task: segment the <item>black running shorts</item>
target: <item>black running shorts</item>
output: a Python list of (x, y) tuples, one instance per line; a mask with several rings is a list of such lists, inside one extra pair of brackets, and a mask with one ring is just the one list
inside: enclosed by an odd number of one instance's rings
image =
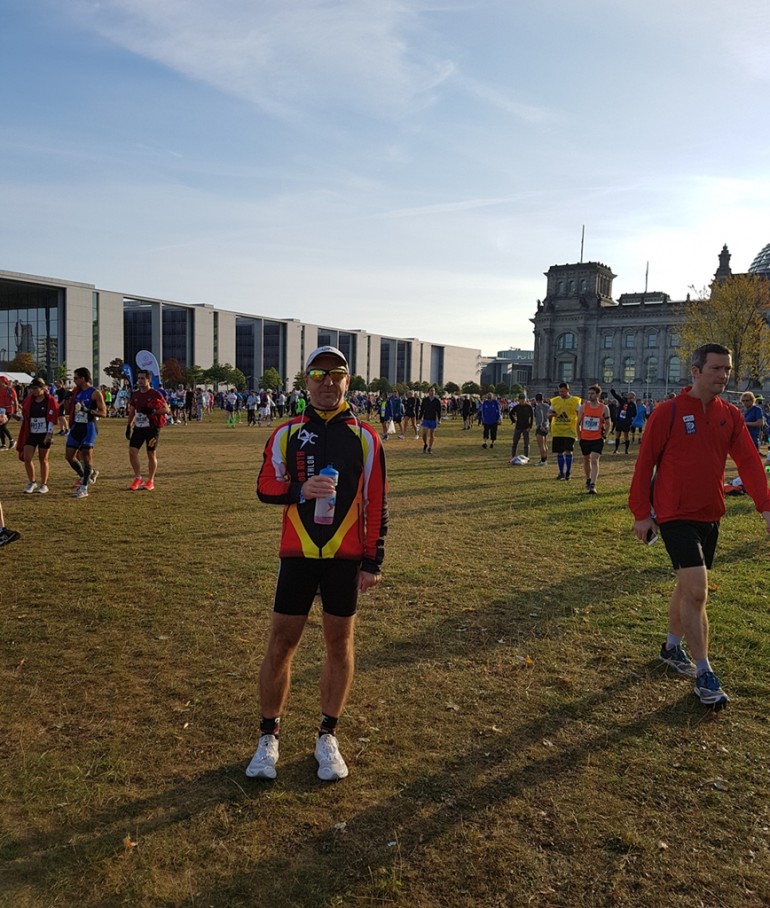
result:
[(565, 453), (572, 453), (576, 439), (572, 437), (556, 436), (552, 436), (552, 453), (556, 454)]
[(711, 570), (719, 533), (719, 522), (673, 521), (669, 521), (659, 525), (659, 530), (674, 569), (704, 566)]
[(130, 448), (140, 449), (145, 443), (148, 451), (153, 451), (157, 448), (160, 432), (159, 428), (150, 426), (151, 427), (142, 427), (133, 429), (129, 443)]
[(604, 444), (604, 440), (600, 438), (601, 439), (583, 440), (578, 441), (583, 456), (588, 456), (593, 453), (602, 454)]

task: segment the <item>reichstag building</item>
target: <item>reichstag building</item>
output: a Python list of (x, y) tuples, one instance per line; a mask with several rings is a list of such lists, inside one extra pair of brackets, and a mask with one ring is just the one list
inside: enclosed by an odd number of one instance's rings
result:
[[(680, 353), (680, 331), (688, 306), (697, 304), (688, 299), (674, 300), (664, 292), (627, 293), (614, 300), (612, 294), (613, 271), (607, 266), (596, 262), (552, 266), (548, 271), (546, 294), (538, 303), (534, 319), (534, 363), (530, 391), (552, 395), (559, 382), (568, 381), (574, 393), (586, 398), (588, 386), (597, 381), (605, 390), (614, 387), (619, 391), (633, 390), (640, 396), (658, 399), (689, 384), (689, 365)], [(757, 255), (748, 272), (770, 275), (770, 243)], [(719, 265), (713, 279), (721, 280), (732, 276), (729, 251), (726, 244), (719, 255)]]

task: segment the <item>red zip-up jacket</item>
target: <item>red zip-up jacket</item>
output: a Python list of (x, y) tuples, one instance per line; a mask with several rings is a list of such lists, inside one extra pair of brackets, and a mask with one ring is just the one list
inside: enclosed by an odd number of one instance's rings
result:
[[(23, 418), (17, 441), (17, 448), (18, 456), (20, 460), (24, 459), (23, 449), (30, 434), (30, 413), (34, 398), (31, 392), (25, 398), (22, 404), (22, 410)], [(57, 399), (49, 393), (46, 393), (44, 399), (46, 403), (46, 409), (47, 429), (53, 430), (57, 424), (59, 411), (59, 405)]]
[[(336, 558), (360, 561), (362, 570), (377, 574), (384, 557), (384, 538), (387, 532), (388, 517), (384, 452), (378, 435), (369, 425), (358, 420), (348, 408), (326, 421), (309, 405), (304, 413), (279, 426), (268, 439), (257, 483), (257, 495), (262, 502), (284, 505), (283, 526), (279, 553), (280, 557), (302, 557), (314, 559)], [(329, 464), (339, 472), (334, 519), (332, 525), (319, 525), (314, 522), (315, 500), (301, 500), (301, 486), (307, 480)]]
[[(627, 503), (637, 521), (650, 517), (653, 509), (657, 524), (677, 520), (718, 522), (725, 513), (724, 490), (724, 471), (727, 455), (734, 460), (745, 489), (753, 499), (758, 512), (770, 511), (770, 497), (763, 465), (738, 408), (717, 397), (707, 405), (705, 412), (701, 401), (689, 395), (689, 386), (674, 399), (657, 405), (646, 423)], [(654, 472), (655, 478), (652, 507), (649, 499)]]

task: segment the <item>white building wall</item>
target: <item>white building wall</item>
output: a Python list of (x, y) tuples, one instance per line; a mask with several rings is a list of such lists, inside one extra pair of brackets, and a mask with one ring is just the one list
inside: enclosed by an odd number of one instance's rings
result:
[[(75, 369), (83, 367), (93, 370), (93, 287), (84, 285), (67, 285), (65, 291), (66, 295), (65, 306), (66, 319), (65, 334), (65, 352), (63, 357), (70, 373)], [(120, 308), (122, 318), (122, 298)]]
[(194, 364), (206, 369), (213, 365), (214, 340), (214, 306), (205, 305), (193, 308), (193, 354)]
[(481, 351), (475, 349), (444, 345), (444, 383), (451, 381), (461, 386), (468, 381), (479, 381), (481, 366)]
[(286, 321), (286, 349), (285, 378), (288, 378), (288, 387), (292, 387), (295, 375), (304, 370), (304, 358), (313, 348), (306, 349), (303, 343), (303, 327), (301, 322), (295, 319), (291, 319)]
[[(99, 291), (99, 353), (98, 360), (99, 374), (93, 378), (96, 385), (106, 383), (108, 377), (103, 370), (116, 358), (123, 359), (124, 345), (123, 299), (122, 294), (106, 291)], [(69, 369), (70, 361), (66, 359)]]
[(367, 374), (363, 375), (368, 383), (377, 378), (382, 377), (381, 350), (381, 345), (382, 335), (367, 334), (367, 341), (368, 356), (367, 367)]
[(219, 332), (218, 342), (219, 352), (219, 364), (226, 364), (235, 365), (235, 354), (236, 344), (235, 335), (236, 315), (234, 312), (230, 312), (219, 310), (218, 314)]
[(350, 364), (352, 373), (359, 375), (365, 378), (368, 352), (367, 345), (367, 333), (362, 330), (355, 330), (350, 332), (354, 339), (356, 353), (354, 362)]

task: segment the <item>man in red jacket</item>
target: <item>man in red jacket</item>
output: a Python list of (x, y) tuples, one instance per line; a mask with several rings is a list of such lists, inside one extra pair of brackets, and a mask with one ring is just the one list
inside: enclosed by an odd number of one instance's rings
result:
[[(630, 489), (629, 506), (635, 517), (634, 533), (642, 542), (653, 539), (657, 523), (677, 577), (669, 608), (668, 636), (661, 649), (660, 659), (682, 674), (696, 678), (694, 692), (702, 703), (721, 710), (729, 700), (708, 660), (708, 620), (706, 612), (708, 577), (716, 547), (720, 520), (725, 511), (723, 487), (727, 454), (735, 461), (746, 491), (750, 494), (770, 533), (770, 497), (761, 460), (738, 409), (718, 397), (726, 388), (732, 367), (730, 350), (718, 344), (706, 344), (694, 351), (691, 364), (692, 384), (676, 397), (657, 406), (648, 420)], [(685, 636), (695, 662), (691, 661), (682, 644)]]

